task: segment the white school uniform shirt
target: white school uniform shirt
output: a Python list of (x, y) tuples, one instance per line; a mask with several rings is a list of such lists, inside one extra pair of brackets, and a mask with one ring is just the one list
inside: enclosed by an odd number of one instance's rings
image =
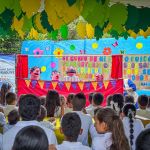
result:
[(98, 132), (96, 130), (93, 124), (90, 129), (90, 132), (92, 140), (92, 147), (91, 145), (92, 149), (93, 150), (109, 150), (111, 145), (112, 145), (112, 133), (110, 132), (103, 134), (96, 133)]
[(17, 108), (16, 105), (7, 105), (3, 108), (4, 114), (6, 117), (7, 117), (10, 112), (15, 109), (16, 110), (18, 110), (18, 106)]
[(74, 111), (72, 112), (76, 112), (79, 116), (81, 120), (81, 127), (83, 130), (82, 134), (78, 136), (78, 137), (77, 141), (80, 142), (82, 142), (83, 145), (88, 145), (86, 146), (90, 145), (88, 143), (88, 131), (89, 131), (91, 126), (93, 123), (92, 124), (92, 119), (90, 115), (86, 114), (85, 114), (81, 111)]
[(75, 142), (63, 141), (63, 143), (59, 145), (56, 146), (56, 149), (59, 150), (81, 150), (79, 149), (84, 150), (91, 150), (91, 148), (82, 144), (81, 142)]
[(94, 110), (98, 108), (100, 108), (100, 106), (93, 106), (93, 104), (90, 108), (86, 108), (86, 112), (92, 116), (90, 117), (94, 117)]
[(10, 129), (5, 133), (3, 135), (3, 150), (12, 150), (12, 147), (17, 133), (23, 128), (27, 126), (33, 125), (41, 127), (45, 132), (48, 138), (49, 144), (57, 144), (57, 140), (55, 135), (53, 131), (40, 125), (41, 124), (37, 121), (19, 121), (15, 126)]
[[(133, 129), (134, 130), (133, 137), (134, 135), (132, 150), (135, 150), (135, 143), (138, 136), (144, 129), (143, 122), (142, 124), (141, 120), (137, 119), (132, 119), (134, 120), (133, 125), (134, 126)], [(124, 117), (122, 121), (123, 123), (125, 134), (128, 139), (128, 140), (130, 144), (130, 127), (129, 118), (128, 117)]]

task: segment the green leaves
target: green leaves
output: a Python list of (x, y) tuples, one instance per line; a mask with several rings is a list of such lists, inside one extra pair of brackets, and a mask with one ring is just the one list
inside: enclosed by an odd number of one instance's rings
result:
[(4, 30), (9, 30), (12, 23), (12, 22), (14, 15), (13, 11), (8, 9), (4, 9), (6, 10), (1, 14), (0, 15), (0, 26), (2, 26)]
[(109, 20), (113, 27), (112, 28), (117, 31), (119, 32), (117, 33), (121, 33), (123, 29), (122, 28), (122, 27), (125, 23), (127, 19), (127, 15), (128, 15), (127, 9), (125, 5), (118, 3), (113, 5), (112, 5), (109, 12)]
[(49, 24), (48, 19), (47, 13), (44, 11), (42, 11), (41, 16), (40, 20), (41, 18), (41, 23), (44, 29), (47, 29), (48, 33), (49, 32), (53, 31), (53, 29), (52, 25)]
[(60, 32), (61, 36), (63, 39), (67, 39), (68, 35), (68, 29), (67, 25), (62, 25), (60, 28)]
[(103, 31), (102, 28), (101, 28), (98, 26), (95, 27), (95, 31), (94, 35), (96, 38), (96, 40), (99, 40), (100, 37), (101, 39), (103, 35)]

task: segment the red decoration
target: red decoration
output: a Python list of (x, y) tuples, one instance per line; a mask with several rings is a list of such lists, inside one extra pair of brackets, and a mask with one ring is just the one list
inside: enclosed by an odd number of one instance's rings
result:
[(104, 47), (103, 54), (106, 55), (110, 55), (112, 53), (111, 48), (107, 47), (105, 49)]

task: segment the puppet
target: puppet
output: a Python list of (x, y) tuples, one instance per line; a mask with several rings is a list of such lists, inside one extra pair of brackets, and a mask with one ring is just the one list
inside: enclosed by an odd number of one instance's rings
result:
[(32, 67), (30, 70), (30, 79), (33, 80), (39, 80), (40, 79), (41, 69), (40, 68), (35, 66), (36, 67)]

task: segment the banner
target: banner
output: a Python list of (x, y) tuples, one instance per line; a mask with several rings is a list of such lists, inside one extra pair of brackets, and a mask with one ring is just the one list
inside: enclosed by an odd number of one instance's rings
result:
[(11, 84), (12, 88), (11, 90), (14, 92), (15, 92), (15, 86), (16, 88), (15, 83), (15, 55), (0, 55), (0, 88), (1, 86), (4, 82), (9, 82), (7, 83)]
[[(92, 81), (94, 82), (63, 82), (43, 81), (39, 80), (39, 81), (32, 80), (34, 81), (22, 79), (17, 79), (18, 89), (18, 97), (23, 94), (27, 94), (31, 93), (36, 95), (39, 96), (46, 95), (48, 90), (57, 90), (60, 95), (63, 95), (67, 97), (69, 93), (75, 93), (83, 92), (85, 95), (87, 99), (86, 104), (87, 105), (89, 104), (88, 99), (89, 94), (95, 92), (99, 92), (103, 94), (104, 96), (104, 101), (102, 105), (102, 106), (106, 106), (106, 100), (107, 96), (112, 94), (119, 93), (123, 93), (123, 81), (124, 80), (120, 79), (113, 81), (116, 84), (112, 84), (112, 81), (104, 81), (104, 84), (100, 82)], [(107, 83), (107, 87), (106, 88), (105, 82)], [(41, 84), (42, 81), (42, 86)]]

